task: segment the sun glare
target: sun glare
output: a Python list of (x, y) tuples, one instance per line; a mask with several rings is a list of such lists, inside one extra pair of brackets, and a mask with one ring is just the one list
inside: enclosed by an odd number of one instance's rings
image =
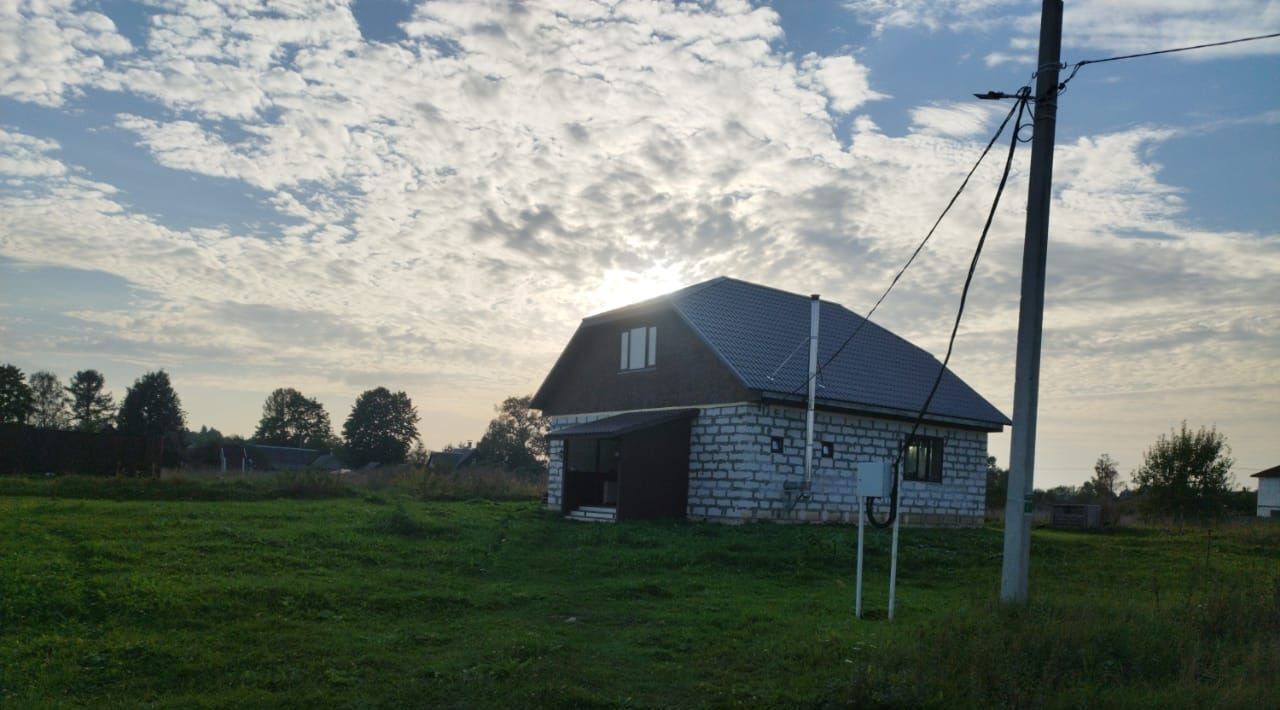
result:
[(641, 272), (614, 269), (607, 272), (598, 287), (594, 297), (596, 311), (609, 310), (658, 296), (678, 289), (686, 285), (685, 278), (678, 268), (668, 265), (651, 267)]

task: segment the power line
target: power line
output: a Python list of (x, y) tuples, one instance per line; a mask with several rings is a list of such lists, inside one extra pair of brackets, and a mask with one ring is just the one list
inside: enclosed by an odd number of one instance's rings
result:
[(1017, 145), (1020, 141), (1018, 135), (1024, 110), (1029, 100), (1030, 88), (1019, 90), (1019, 99), (1014, 107), (1018, 114), (1004, 167), (990, 210), (974, 252), (967, 273), (945, 355), (941, 363), (930, 390), (914, 421), (910, 433), (904, 440), (896, 455), (892, 468), (894, 481), (890, 496), (890, 512), (885, 522), (876, 521), (873, 511), (874, 498), (868, 497), (866, 501), (867, 519), (877, 527), (888, 527), (897, 515), (898, 488), (899, 484), (898, 467), (924, 419), (943, 378), (952, 353), (973, 277), (1009, 175)]
[[(1059, 70), (1063, 70), (1071, 66), (1072, 70), (1067, 79), (1059, 83), (1057, 90), (1059, 94), (1065, 90), (1066, 86), (1075, 76), (1082, 67), (1088, 65), (1188, 51), (1236, 44), (1280, 37), (1280, 32), (1274, 33), (1182, 47), (1171, 48), (1139, 53), (1109, 57), (1100, 59), (1084, 60), (1071, 64), (1062, 63), (1057, 65)], [(1051, 64), (1038, 69), (1033, 78), (1042, 70), (1053, 65)]]
[(971, 169), (938, 217), (929, 231), (891, 281), (885, 290), (849, 336), (841, 344), (834, 353), (819, 366), (811, 377), (807, 377), (794, 389), (784, 396), (792, 397), (808, 386), (810, 379), (816, 379), (847, 347), (861, 330), (869, 321), (871, 317), (896, 285), (905, 272), (911, 265), (934, 234), (940, 224), (967, 186), (969, 181), (1004, 131), (1008, 123), (1023, 102), (1020, 101), (1011, 108)]

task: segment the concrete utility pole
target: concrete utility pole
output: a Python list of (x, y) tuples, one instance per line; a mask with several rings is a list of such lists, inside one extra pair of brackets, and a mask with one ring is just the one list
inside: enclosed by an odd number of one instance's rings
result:
[(1036, 76), (1033, 135), (1022, 274), (1009, 476), (1005, 514), (1005, 532), (1001, 586), (1001, 598), (1003, 602), (1023, 603), (1027, 600), (1035, 445), (1047, 249), (1059, 74), (1063, 4), (1062, 0), (1043, 0), (1039, 52)]

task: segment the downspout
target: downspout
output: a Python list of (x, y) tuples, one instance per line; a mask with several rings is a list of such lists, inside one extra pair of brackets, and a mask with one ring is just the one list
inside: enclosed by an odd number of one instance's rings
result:
[(811, 297), (809, 358), (808, 369), (808, 390), (806, 416), (806, 424), (804, 482), (801, 497), (805, 498), (809, 497), (813, 473), (813, 453), (815, 418), (815, 400), (816, 394), (820, 309), (820, 296), (814, 293)]

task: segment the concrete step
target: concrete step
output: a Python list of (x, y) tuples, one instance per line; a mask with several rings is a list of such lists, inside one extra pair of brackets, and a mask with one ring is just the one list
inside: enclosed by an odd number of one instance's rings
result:
[(578, 511), (590, 514), (603, 514), (612, 517), (616, 517), (616, 508), (611, 506), (579, 506)]
[(613, 508), (609, 508), (590, 506), (584, 506), (565, 515), (566, 519), (587, 522), (616, 522), (616, 510)]
[(609, 518), (595, 518), (573, 513), (571, 513), (565, 516), (565, 520), (570, 520), (578, 522), (591, 523), (604, 523), (611, 524), (617, 522), (613, 519)]

